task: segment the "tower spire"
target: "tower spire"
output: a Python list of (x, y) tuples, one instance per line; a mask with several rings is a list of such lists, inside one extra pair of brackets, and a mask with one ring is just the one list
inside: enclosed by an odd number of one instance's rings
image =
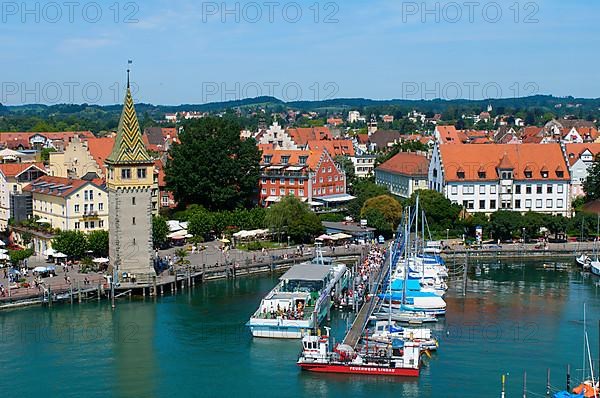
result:
[(132, 64), (132, 60), (128, 60), (127, 77), (127, 89), (130, 89), (130, 65)]

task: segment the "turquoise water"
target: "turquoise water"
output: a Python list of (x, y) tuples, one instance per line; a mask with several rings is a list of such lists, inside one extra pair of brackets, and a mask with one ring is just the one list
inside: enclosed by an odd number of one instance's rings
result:
[[(120, 301), (114, 312), (106, 302), (56, 306), (51, 309), (36, 307), (0, 313), (0, 392), (3, 396), (34, 397), (46, 396), (185, 397), (236, 396), (279, 397), (321, 396), (358, 397), (485, 397), (500, 396), (500, 374), (507, 373), (507, 397), (522, 397), (522, 374), (527, 371), (528, 391), (538, 394), (545, 394), (546, 368), (550, 368), (553, 388), (564, 388), (566, 365), (571, 364), (574, 380), (581, 376), (583, 348), (583, 302), (587, 303), (588, 325), (592, 354), (598, 356), (598, 320), (600, 316), (600, 292), (593, 277), (584, 277), (574, 268), (562, 271), (542, 267), (541, 262), (524, 265), (495, 264), (479, 276), (471, 275), (466, 298), (457, 289), (448, 293), (448, 314), (445, 321), (435, 326), (440, 342), (440, 351), (434, 354), (418, 380), (338, 375), (322, 375), (300, 372), (295, 364), (300, 342), (253, 339), (243, 324), (275, 283), (276, 277), (267, 276), (209, 283), (178, 295), (149, 300)], [(333, 326), (339, 340), (349, 321), (345, 313), (334, 313)]]

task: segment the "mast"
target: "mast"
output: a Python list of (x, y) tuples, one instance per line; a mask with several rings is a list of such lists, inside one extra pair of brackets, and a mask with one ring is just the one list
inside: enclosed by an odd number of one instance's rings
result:
[(403, 288), (401, 304), (401, 309), (403, 308), (406, 302), (406, 293), (407, 289), (406, 287), (408, 276), (409, 244), (409, 240), (410, 224), (410, 220), (411, 210), (409, 206), (406, 222), (405, 229), (405, 247), (404, 254), (405, 252), (404, 261), (404, 269)]

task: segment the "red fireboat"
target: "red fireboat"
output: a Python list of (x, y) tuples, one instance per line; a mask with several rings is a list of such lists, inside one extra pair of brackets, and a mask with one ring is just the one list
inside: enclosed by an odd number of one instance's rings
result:
[(414, 377), (419, 376), (421, 350), (419, 344), (414, 342), (408, 342), (398, 339), (394, 339), (391, 344), (384, 348), (377, 346), (374, 350), (357, 353), (351, 346), (342, 344), (336, 346), (333, 351), (329, 351), (329, 336), (313, 336), (304, 336), (302, 340), (303, 349), (297, 363), (302, 369), (313, 372), (395, 376)]

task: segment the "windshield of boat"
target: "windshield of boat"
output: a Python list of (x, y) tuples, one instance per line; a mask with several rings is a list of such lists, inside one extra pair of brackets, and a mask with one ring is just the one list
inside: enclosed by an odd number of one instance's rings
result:
[(289, 280), (284, 283), (281, 290), (283, 292), (304, 292), (308, 293), (313, 292), (318, 292), (323, 289), (323, 281), (298, 280)]

